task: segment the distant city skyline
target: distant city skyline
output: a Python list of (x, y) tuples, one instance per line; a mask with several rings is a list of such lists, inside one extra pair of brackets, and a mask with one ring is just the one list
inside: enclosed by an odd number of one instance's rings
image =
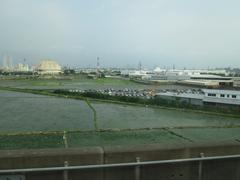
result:
[(143, 67), (152, 68), (158, 66), (162, 68), (166, 67), (187, 68), (209, 68), (232, 67), (240, 68), (240, 12), (239, 10), (240, 2), (236, 0), (210, 0), (195, 1), (189, 0), (182, 1), (176, 0), (92, 0), (88, 1), (82, 0), (77, 1), (73, 0), (66, 1), (62, 0), (43, 0), (39, 1), (25, 0), (0, 0), (0, 25), (1, 29), (0, 36), (0, 43), (1, 63), (4, 55), (8, 55), (12, 57), (14, 64), (23, 63), (25, 58), (28, 64), (33, 65), (38, 63), (43, 59), (52, 59), (58, 61), (62, 66), (92, 67), (97, 66), (97, 57), (100, 58), (99, 62), (102, 67), (138, 67), (140, 60)]

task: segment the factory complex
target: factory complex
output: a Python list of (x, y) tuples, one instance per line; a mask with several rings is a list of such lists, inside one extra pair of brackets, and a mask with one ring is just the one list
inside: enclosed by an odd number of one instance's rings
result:
[(233, 108), (237, 108), (238, 111), (240, 111), (240, 91), (234, 90), (213, 89), (201, 89), (197, 91), (196, 90), (192, 90), (172, 91), (168, 91), (160, 92), (156, 94), (156, 97), (164, 99), (171, 101), (178, 101), (182, 103), (187, 103), (193, 105), (202, 106), (207, 105), (229, 108), (229, 107)]
[(24, 63), (19, 63), (15, 65), (13, 65), (12, 58), (8, 56), (6, 56), (3, 60), (3, 65), (4, 66), (0, 67), (0, 72), (7, 74), (29, 74), (48, 75), (57, 75), (61, 73), (62, 73), (62, 68), (56, 61), (49, 59), (45, 59), (41, 60), (38, 64), (31, 66), (27, 64), (25, 59), (24, 58)]
[(124, 76), (128, 76), (133, 80), (138, 82), (149, 83), (177, 83), (187, 85), (199, 86), (204, 87), (214, 87), (233, 86), (234, 82), (233, 77), (230, 77), (228, 71), (224, 70), (181, 70), (171, 69), (169, 70), (157, 68), (152, 71), (123, 71), (122, 74)]
[(46, 59), (41, 60), (36, 64), (31, 66), (26, 63), (26, 59), (24, 59), (22, 63), (19, 63), (13, 66), (13, 59), (9, 56), (5, 56), (3, 60), (3, 64), (0, 68), (1, 74), (11, 74), (26, 73), (34, 75), (53, 75), (64, 74), (64, 70), (68, 75), (70, 71), (79, 74), (83, 73), (91, 77), (101, 78), (102, 77), (115, 76), (124, 77), (137, 82), (150, 84), (153, 83), (178, 83), (186, 85), (191, 85), (205, 87), (215, 87), (230, 86), (239, 85), (239, 80), (235, 81), (235, 79), (239, 74), (234, 73), (233, 69), (224, 68), (218, 69), (175, 69), (175, 67), (171, 68), (173, 69), (165, 68), (163, 69), (159, 67), (152, 69), (145, 69), (140, 66), (139, 68), (106, 68), (100, 67), (99, 59), (98, 59), (96, 67), (90, 68), (76, 68), (78, 67), (70, 68), (62, 67), (56, 60)]
[(41, 75), (48, 74), (60, 74), (61, 72), (61, 67), (56, 61), (50, 60), (45, 60), (41, 61), (35, 68), (34, 71)]
[(50, 75), (54, 76), (59, 75), (83, 74), (90, 78), (97, 79), (95, 78), (109, 77), (113, 77), (126, 78), (133, 81), (140, 83), (147, 84), (179, 84), (193, 86), (197, 86), (203, 88), (215, 88), (234, 87), (232, 86), (240, 87), (240, 79), (237, 74), (231, 73), (234, 71), (226, 68), (220, 69), (174, 69), (176, 68), (168, 69), (161, 69), (159, 66), (154, 69), (146, 69), (138, 68), (140, 69), (117, 68), (101, 68), (98, 61), (96, 68), (72, 68), (62, 67), (57, 61), (49, 59), (44, 59), (40, 61), (35, 65), (31, 66), (27, 64), (25, 58), (23, 63), (19, 63), (14, 66), (11, 58), (7, 56), (3, 60), (3, 65), (0, 69), (0, 75), (35, 75), (39, 76)]

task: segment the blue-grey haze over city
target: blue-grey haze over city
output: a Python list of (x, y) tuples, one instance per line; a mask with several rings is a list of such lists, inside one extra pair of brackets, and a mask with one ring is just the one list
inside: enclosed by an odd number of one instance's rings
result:
[(39, 1), (29, 0), (0, 0), (0, 49), (1, 57), (5, 55), (10, 55), (15, 63), (22, 62), (25, 57), (28, 64), (36, 64), (42, 59), (48, 58), (56, 60), (63, 65), (82, 67), (95, 66), (97, 57), (100, 57), (101, 66), (112, 67), (136, 67), (140, 60), (145, 67), (152, 67), (157, 66), (164, 67), (171, 67), (174, 65), (179, 68), (239, 67), (240, 27), (240, 1), (234, 0), (204, 0), (200, 1), (184, 0), (90, 0), (43, 0)]

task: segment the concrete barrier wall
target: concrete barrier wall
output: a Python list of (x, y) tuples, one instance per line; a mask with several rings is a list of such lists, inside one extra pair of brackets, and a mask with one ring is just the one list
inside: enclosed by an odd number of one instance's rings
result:
[[(70, 166), (79, 165), (112, 163), (135, 162), (137, 157), (142, 161), (160, 160), (199, 157), (201, 152), (206, 156), (210, 156), (229, 155), (240, 154), (240, 144), (235, 142), (227, 142), (229, 143), (207, 145), (203, 144), (194, 145), (170, 146), (164, 146), (160, 144), (154, 145), (149, 145), (130, 147), (124, 147), (120, 146), (108, 147), (103, 148), (99, 147), (68, 149), (53, 149), (31, 150), (7, 151), (0, 151), (0, 169), (24, 168), (45, 167), (56, 167), (63, 166), (65, 161), (68, 161)], [(165, 180), (169, 179), (174, 180), (191, 180), (198, 179), (199, 163), (198, 162), (145, 166), (140, 167), (140, 172), (141, 180)], [(227, 160), (203, 161), (203, 180), (211, 180), (215, 179), (222, 180), (240, 180), (240, 159), (231, 159)], [(135, 167), (125, 167), (123, 168), (111, 168), (95, 170), (79, 170), (69, 171), (69, 180), (75, 180), (79, 179), (90, 180), (121, 180), (135, 180)], [(63, 172), (34, 173), (25, 173), (26, 180), (59, 180), (63, 179)]]
[[(139, 157), (141, 161), (149, 161), (170, 159), (174, 159), (189, 158), (189, 149), (182, 147), (167, 146), (157, 145), (144, 145), (146, 146), (128, 147), (113, 147), (105, 148), (105, 163), (128, 162), (136, 162), (136, 158)], [(187, 175), (189, 171), (189, 166), (177, 165), (156, 165), (152, 166), (140, 167), (141, 173), (141, 179), (151, 180), (152, 179), (166, 179), (171, 178), (179, 172), (179, 174), (184, 174), (184, 176), (179, 176), (187, 180)], [(113, 169), (105, 171), (105, 178), (103, 179), (109, 180), (113, 179), (116, 180), (120, 180), (122, 179), (127, 180), (134, 179), (134, 168), (124, 168), (118, 169)]]
[[(32, 150), (28, 150), (0, 151), (0, 169), (32, 168), (45, 167), (63, 167), (65, 161), (69, 161), (68, 162), (70, 166), (78, 165), (99, 164), (103, 164), (104, 160), (103, 159), (103, 152), (102, 148), (98, 147), (92, 148), (70, 149), (52, 149)], [(69, 179), (78, 180), (80, 176), (85, 180), (93, 180), (97, 178), (101, 180), (103, 176), (103, 172), (100, 170), (85, 170), (83, 171), (74, 171), (69, 174)], [(27, 180), (61, 180), (63, 176), (63, 172), (58, 172), (54, 172), (40, 173), (29, 173), (25, 174)]]

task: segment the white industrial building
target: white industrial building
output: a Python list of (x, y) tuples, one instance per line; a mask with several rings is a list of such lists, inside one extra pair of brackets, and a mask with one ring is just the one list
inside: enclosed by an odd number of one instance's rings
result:
[(38, 74), (43, 75), (56, 75), (61, 73), (62, 71), (61, 72), (61, 67), (56, 61), (50, 60), (44, 60), (40, 62), (35, 68), (35, 70)]
[(29, 67), (28, 64), (24, 64), (20, 63), (16, 65), (14, 71), (21, 72), (28, 72), (29, 71)]
[(157, 93), (156, 96), (157, 97), (172, 101), (174, 101), (177, 99), (179, 99), (181, 103), (182, 102), (184, 101), (194, 105), (202, 105), (207, 104), (220, 105), (224, 105), (226, 106), (231, 105), (240, 107), (240, 91), (236, 90), (232, 90), (212, 89), (201, 89), (201, 91), (197, 91), (192, 92), (191, 90), (182, 92), (176, 91), (178, 92), (173, 92), (169, 91)]
[(240, 91), (234, 90), (227, 90), (209, 89), (203, 89), (204, 95), (203, 100), (204, 102), (215, 103), (225, 104), (240, 105)]

